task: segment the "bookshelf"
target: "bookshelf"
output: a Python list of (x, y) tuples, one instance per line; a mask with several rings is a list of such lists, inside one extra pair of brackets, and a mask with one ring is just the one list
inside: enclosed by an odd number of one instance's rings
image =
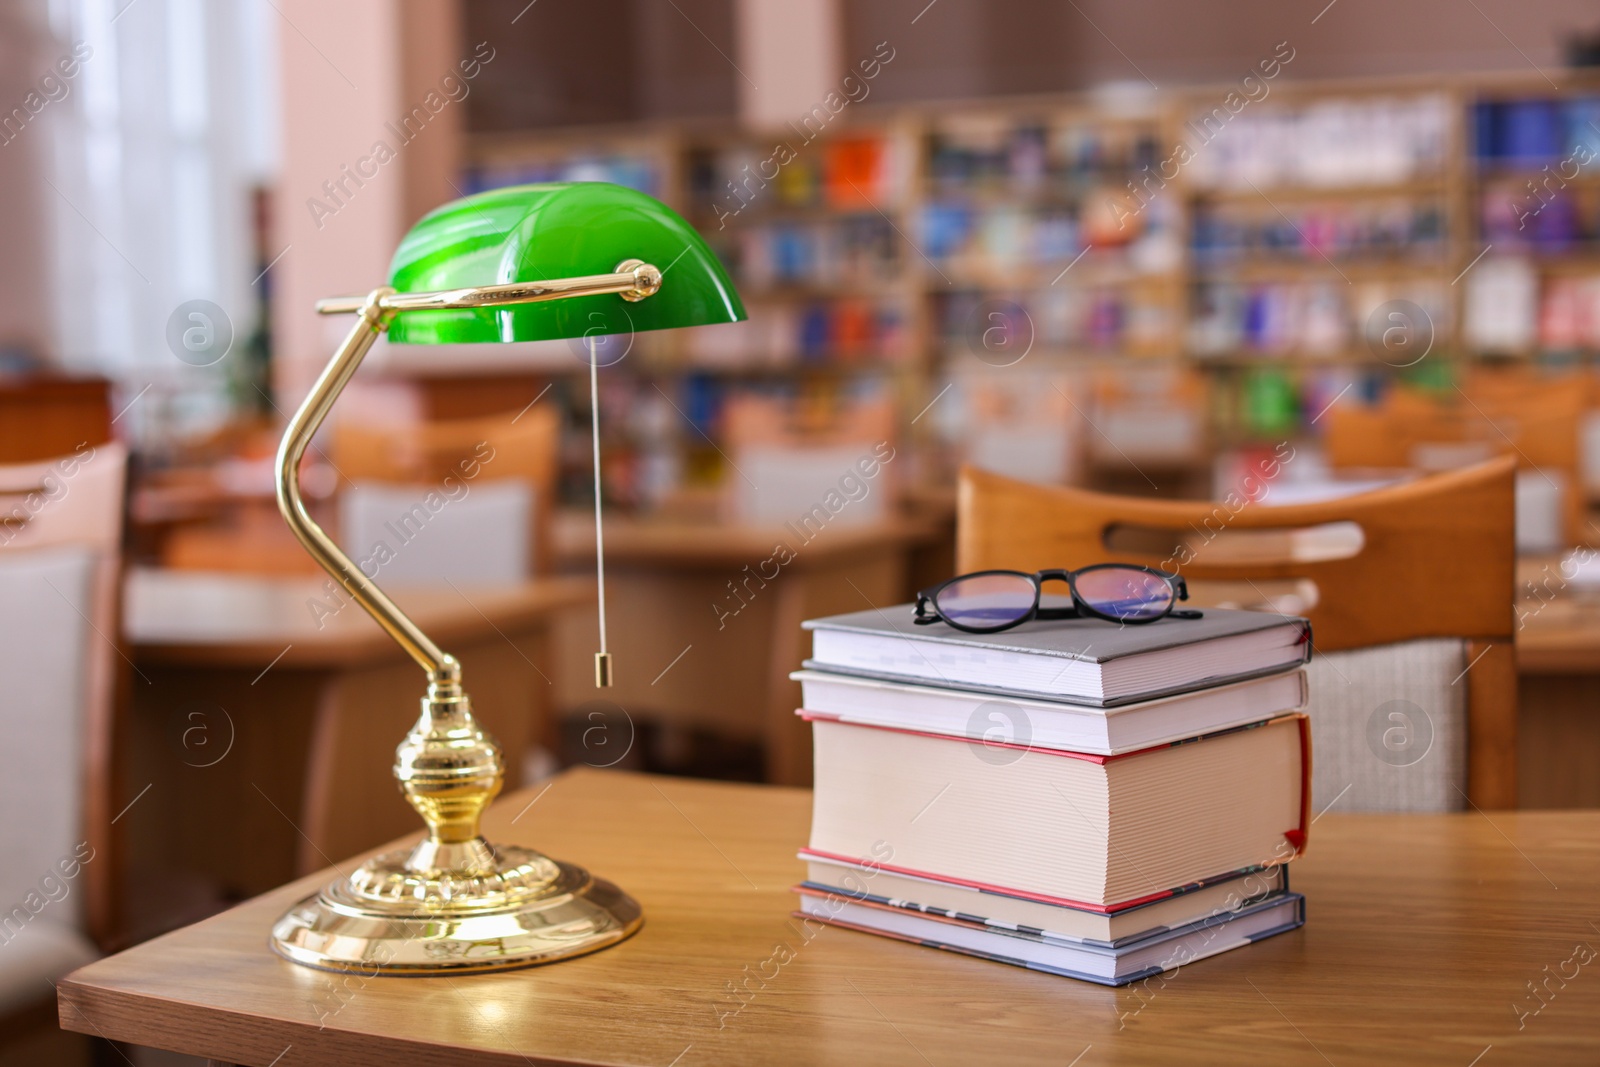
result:
[(1395, 376), (1416, 374), (1454, 356), (1459, 315), (1451, 282), (1463, 261), (1460, 104), (1455, 89), (1435, 83), (1389, 82), (1281, 83), (1228, 119), (1225, 134), (1201, 128), (1216, 106), (1217, 92), (1197, 90), (1176, 105), (1188, 111), (1181, 125), (1194, 138), (1212, 137), (1186, 171), (1183, 192), (1190, 227), (1187, 356), (1205, 369), (1212, 388), (1211, 424), (1215, 444), (1241, 446), (1313, 431), (1311, 423), (1337, 396), (1373, 397)]
[[(744, 325), (638, 340), (611, 393), (625, 417), (611, 420), (640, 467), (649, 451), (679, 452), (657, 475), (709, 486), (725, 473), (716, 448), (717, 414), (730, 395), (782, 396), (816, 414), (866, 398), (892, 396), (921, 484), (946, 484), (962, 459), (1043, 448), (1039, 477), (1074, 477), (1090, 464), (1142, 463), (1125, 451), (1147, 435), (1105, 406), (1107, 396), (1143, 403), (1151, 430), (1174, 403), (1202, 411), (1198, 435), (1166, 446), (1174, 466), (1205, 467), (1215, 452), (1317, 433), (1313, 421), (1335, 397), (1375, 398), (1397, 378), (1446, 385), (1471, 363), (1512, 360), (1531, 367), (1586, 365), (1600, 355), (1600, 77), (1564, 72), (1559, 92), (1530, 74), (1273, 83), (1269, 94), (1228, 117), (1226, 136), (1214, 136), (1227, 86), (1150, 93), (1013, 98), (915, 107), (849, 106), (828, 128), (751, 131), (713, 123), (469, 138), (467, 186), (585, 175), (637, 185), (677, 206), (728, 262), (752, 315)], [(1507, 196), (1565, 164), (1556, 194), (1519, 233)], [(1063, 421), (1084, 448), (1057, 458), (1058, 441), (1029, 442)], [(1130, 437), (1100, 448), (1105, 424), (1124, 426)], [(1174, 145), (1204, 146), (1175, 167)], [(647, 487), (631, 495), (646, 503), (662, 493)], [(664, 418), (666, 396), (683, 418)], [(1594, 157), (1573, 168), (1579, 145)]]
[(1467, 291), (1479, 300), (1480, 312), (1466, 320), (1470, 343), (1483, 354), (1586, 362), (1600, 352), (1600, 81), (1591, 75), (1564, 93), (1540, 79), (1519, 79), (1481, 87), (1466, 103), (1470, 142), (1465, 171), (1470, 184), (1468, 216), (1476, 246), (1487, 250), (1473, 277), (1479, 288), (1490, 288), (1478, 274), (1485, 266), (1502, 293)]

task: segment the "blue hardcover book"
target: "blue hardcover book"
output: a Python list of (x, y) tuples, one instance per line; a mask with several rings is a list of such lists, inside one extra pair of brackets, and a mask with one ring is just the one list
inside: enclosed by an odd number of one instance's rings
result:
[(1503, 151), (1506, 158), (1522, 163), (1540, 162), (1557, 158), (1561, 153), (1567, 138), (1560, 105), (1556, 101), (1537, 99), (1513, 101), (1506, 106)]
[(1480, 162), (1491, 162), (1499, 159), (1503, 154), (1500, 131), (1502, 124), (1500, 105), (1488, 102), (1480, 102), (1473, 106), (1473, 135), (1475, 155)]

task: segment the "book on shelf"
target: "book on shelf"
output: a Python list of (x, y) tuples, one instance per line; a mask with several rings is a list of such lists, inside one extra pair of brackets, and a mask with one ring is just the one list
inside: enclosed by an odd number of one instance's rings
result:
[(916, 876), (887, 870), (874, 863), (854, 862), (802, 849), (798, 855), (806, 864), (807, 877), (801, 888), (848, 899), (859, 899), (932, 916), (969, 921), (992, 927), (1111, 947), (1191, 925), (1217, 915), (1232, 913), (1288, 891), (1288, 867), (1280, 864), (1176, 888), (1169, 895), (1108, 912), (1088, 909), (1071, 903), (967, 885), (927, 875)]
[(922, 914), (871, 900), (840, 898), (801, 886), (799, 915), (831, 924), (1020, 967), (1110, 985), (1128, 984), (1298, 927), (1304, 924), (1304, 898), (1298, 893), (1281, 894), (1235, 912), (1220, 913), (1184, 927), (1155, 933), (1148, 937), (1113, 947), (1057, 939), (1038, 932), (999, 929), (962, 919)]
[(1309, 695), (1305, 670), (1295, 667), (1241, 681), (1106, 708), (1016, 696), (1003, 689), (953, 688), (890, 681), (820, 670), (802, 670), (789, 675), (801, 684), (803, 709), (814, 717), (987, 740), (998, 726), (1009, 740), (1091, 754), (1116, 755), (1260, 721), (1303, 708)]
[(1104, 913), (1172, 895), (1176, 887), (1233, 872), (1287, 861), (1302, 851), (1309, 822), (1309, 729), (1304, 714), (1292, 713), (1250, 726), (1110, 757), (1029, 745), (1004, 745), (905, 729), (860, 725), (812, 715), (815, 777), (810, 850), (852, 861), (893, 851), (883, 869), (914, 876), (931, 875), (974, 887), (1050, 899)]
[[(1094, 618), (1034, 621), (1013, 630), (987, 635), (965, 633), (943, 624), (916, 626), (911, 604), (805, 621), (813, 636), (813, 652), (805, 668), (954, 688), (964, 688), (1103, 706), (1115, 706), (1272, 673), (1307, 661), (1310, 651), (1310, 624), (1302, 618), (1239, 610), (1206, 609), (1201, 619), (1166, 618), (1138, 626), (1119, 626)], [(1045, 597), (1045, 606), (1067, 606), (1064, 598)]]

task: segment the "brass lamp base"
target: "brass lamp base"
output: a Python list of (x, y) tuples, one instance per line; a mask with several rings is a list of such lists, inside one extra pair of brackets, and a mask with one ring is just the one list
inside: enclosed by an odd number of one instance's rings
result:
[(422, 815), (430, 833), (412, 849), (384, 853), (290, 909), (272, 928), (271, 947), (289, 961), (326, 970), (356, 972), (367, 976), (464, 974), (535, 965), (591, 952), (624, 940), (643, 925), (640, 906), (613, 884), (527, 848), (490, 846), (478, 832), (480, 813), (500, 790), (503, 775), (499, 747), (476, 724), (454, 659), (446, 655), (423, 700), (421, 716), (396, 751), (395, 774), (405, 798)]
[(579, 868), (522, 848), (495, 849), (490, 872), (481, 874), (442, 870), (421, 876), (407, 868), (413, 854), (401, 850), (373, 859), (353, 875), (296, 904), (272, 929), (271, 946), (290, 961), (325, 970), (400, 975), (469, 974), (552, 962), (604, 948), (630, 936), (643, 925), (640, 906), (616, 886)]

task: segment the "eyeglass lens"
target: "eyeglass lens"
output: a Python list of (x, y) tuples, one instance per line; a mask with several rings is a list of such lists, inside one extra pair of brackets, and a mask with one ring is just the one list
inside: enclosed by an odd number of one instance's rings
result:
[(1160, 576), (1134, 568), (1110, 567), (1079, 573), (1075, 579), (1075, 587), (1080, 598), (1097, 611), (1123, 621), (1143, 621), (1158, 618), (1167, 612), (1173, 604), (1174, 594), (1171, 585)]
[(951, 623), (975, 629), (994, 628), (1011, 624), (1027, 616), (1034, 606), (1035, 588), (1029, 577), (1019, 574), (989, 574), (957, 579), (944, 586), (935, 597), (935, 605), (942, 616)]

